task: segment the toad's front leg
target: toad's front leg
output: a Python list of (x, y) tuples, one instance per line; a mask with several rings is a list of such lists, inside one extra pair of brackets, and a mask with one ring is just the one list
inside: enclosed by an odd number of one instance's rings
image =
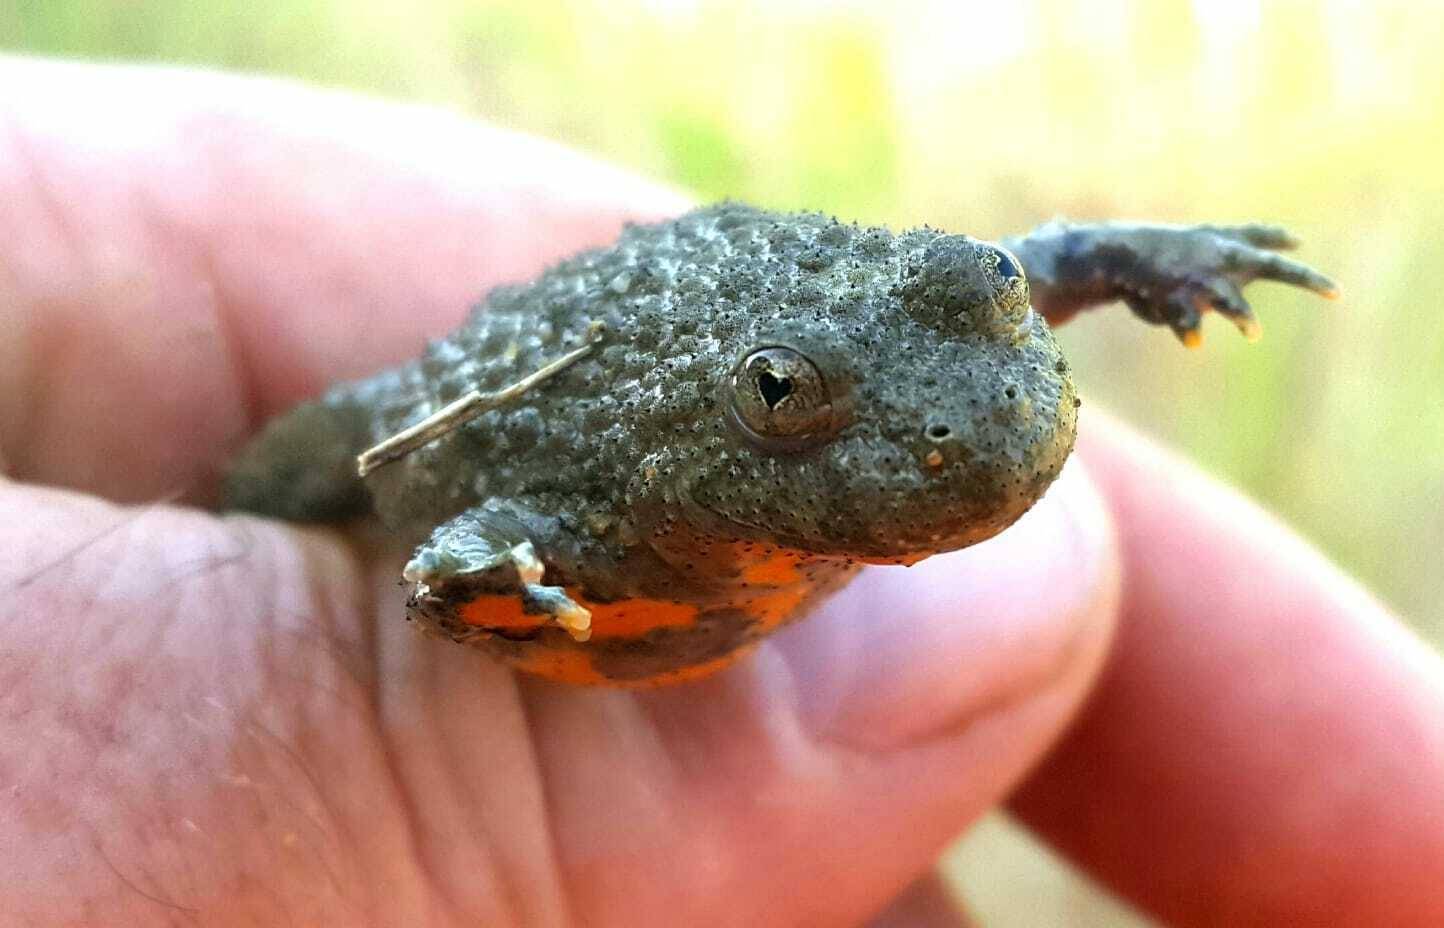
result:
[(1214, 310), (1227, 317), (1252, 341), (1262, 331), (1240, 289), (1254, 280), (1272, 280), (1305, 288), (1331, 299), (1338, 295), (1334, 282), (1306, 265), (1276, 253), (1294, 247), (1298, 242), (1281, 227), (1260, 224), (1175, 226), (1151, 224), (1072, 224), (1056, 221), (1044, 225), (1026, 235), (1001, 241), (1018, 256), (1026, 271), (1035, 308), (1056, 325), (1090, 306), (1121, 300), (1145, 322), (1168, 325), (1186, 346), (1195, 347), (1201, 343), (1200, 322), (1204, 313)]
[(403, 573), (412, 586), (407, 615), (425, 630), (480, 649), (518, 669), (568, 683), (626, 686), (653, 686), (706, 676), (748, 650), (755, 640), (791, 616), (816, 583), (816, 576), (803, 577), (785, 557), (753, 566), (740, 586), (678, 572), (649, 547), (605, 543), (570, 519), (547, 514), (528, 501), (494, 498), (443, 523), (416, 552)]
[(556, 519), (541, 516), (507, 500), (492, 500), (459, 515), (438, 527), (416, 551), (404, 569), (402, 578), (413, 585), (407, 613), (429, 630), (462, 642), (481, 636), (498, 636), (515, 640), (533, 640), (549, 626), (564, 631), (574, 641), (587, 641), (591, 634), (591, 612), (570, 597), (561, 584), (573, 578), (553, 576), (537, 547), (541, 545), (553, 563), (556, 552), (551, 550), (561, 529)]

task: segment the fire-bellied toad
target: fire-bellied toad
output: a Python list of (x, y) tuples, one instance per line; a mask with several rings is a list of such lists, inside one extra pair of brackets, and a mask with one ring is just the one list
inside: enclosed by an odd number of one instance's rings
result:
[(526, 284), (492, 290), (457, 333), (431, 344), (419, 360), (342, 386), (272, 422), (234, 464), (227, 482), (227, 506), (299, 520), (338, 520), (372, 512), (415, 553), (402, 574), (412, 587), (407, 613), (425, 628), (480, 648), (524, 670), (571, 682), (654, 683), (698, 677), (722, 666), (865, 563), (907, 563), (987, 539), (1024, 514), (1055, 478), (1074, 443), (1077, 401), (1068, 368), (1047, 326), (1091, 305), (1122, 299), (1144, 320), (1169, 325), (1187, 344), (1197, 343), (1200, 314), (1217, 309), (1252, 337), (1258, 328), (1238, 288), (1260, 277), (1334, 294), (1328, 279), (1274, 252), (1294, 242), (1272, 226), (1048, 225), (998, 246), (925, 228), (896, 234), (811, 214), (783, 214), (725, 203), (656, 224), (628, 227), (613, 246), (572, 256)]

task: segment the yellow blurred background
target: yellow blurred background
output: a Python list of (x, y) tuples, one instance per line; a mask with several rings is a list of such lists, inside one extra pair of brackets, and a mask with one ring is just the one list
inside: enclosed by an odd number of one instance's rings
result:
[[(1112, 408), (1262, 500), (1359, 577), (1438, 645), (1444, 641), (1444, 322), (1438, 273), (1444, 258), (1444, 5), (1396, 0), (1022, 0), (1012, 3), (929, 0), (871, 4), (794, 0), (742, 3), (695, 0), (596, 0), (568, 3), (387, 0), (0, 0), (0, 48), (34, 53), (179, 62), (283, 75), (439, 104), (565, 141), (713, 199), (726, 196), (901, 226), (923, 223), (991, 238), (1056, 216), (1180, 221), (1263, 219), (1284, 223), (1306, 240), (1301, 257), (1338, 279), (1346, 297), (1335, 305), (1264, 283), (1249, 290), (1268, 337), (1251, 347), (1217, 318), (1206, 323), (1207, 349), (1188, 353), (1165, 331), (1134, 324), (1121, 309), (1091, 314), (1061, 332), (1087, 401)], [(985, 923), (1128, 925), (1142, 920), (1085, 888), (1006, 824), (993, 820), (949, 854), (948, 867)]]

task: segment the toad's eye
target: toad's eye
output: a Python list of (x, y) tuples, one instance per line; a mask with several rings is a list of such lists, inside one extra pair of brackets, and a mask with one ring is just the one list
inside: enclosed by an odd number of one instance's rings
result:
[(1007, 250), (988, 243), (979, 243), (977, 249), (978, 260), (984, 274), (993, 290), (1000, 309), (1009, 314), (1026, 309), (1029, 301), (1029, 293), (1026, 278), (1018, 262)]
[(827, 384), (820, 370), (805, 356), (790, 348), (777, 346), (761, 348), (750, 353), (734, 371), (731, 384), (732, 408), (738, 422), (752, 439), (771, 449), (794, 448), (828, 432), (833, 422), (833, 403)]
[(1022, 277), (1022, 274), (1016, 262), (1008, 252), (1002, 249), (994, 247), (987, 250), (990, 255), (988, 259), (999, 276), (1004, 280)]
[(901, 293), (906, 309), (925, 324), (953, 331), (978, 332), (1009, 339), (1028, 314), (1029, 292), (1025, 274), (1019, 260), (1003, 248), (962, 235), (941, 235), (928, 243), (922, 253), (913, 255), (905, 271)]

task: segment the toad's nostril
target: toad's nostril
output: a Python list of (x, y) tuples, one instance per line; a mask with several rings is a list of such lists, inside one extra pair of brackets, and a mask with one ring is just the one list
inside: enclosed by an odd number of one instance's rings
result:
[(929, 426), (926, 430), (926, 434), (928, 438), (934, 441), (941, 441), (945, 440), (951, 436), (951, 427), (944, 423), (936, 423)]

